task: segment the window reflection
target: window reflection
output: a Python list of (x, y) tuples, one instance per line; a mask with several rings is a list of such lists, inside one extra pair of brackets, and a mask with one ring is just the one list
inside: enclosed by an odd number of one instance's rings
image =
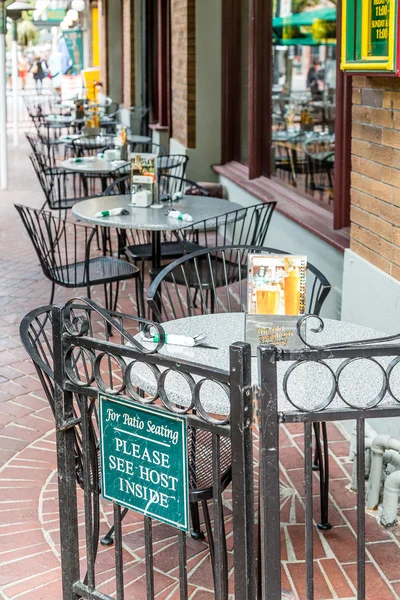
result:
[(330, 2), (314, 2), (310, 0), (275, 0), (273, 7), (273, 77), (272, 100), (273, 119), (272, 132), (272, 160), (274, 177), (284, 184), (293, 188), (300, 194), (333, 211), (334, 138), (336, 77), (336, 7)]

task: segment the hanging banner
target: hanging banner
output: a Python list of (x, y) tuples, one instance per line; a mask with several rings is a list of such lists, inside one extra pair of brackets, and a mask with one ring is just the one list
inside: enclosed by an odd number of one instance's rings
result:
[(71, 69), (74, 74), (78, 74), (82, 71), (83, 67), (83, 47), (82, 30), (78, 28), (64, 31), (63, 34), (70, 57), (72, 64)]
[(161, 410), (152, 406), (138, 404), (125, 399), (100, 393), (99, 398), (100, 444), (102, 495), (106, 499), (185, 531), (189, 531), (189, 496), (188, 473), (187, 432), (185, 418)]
[(398, 28), (398, 0), (343, 0), (342, 12), (342, 54), (341, 69), (350, 73), (398, 75), (400, 70), (397, 34)]

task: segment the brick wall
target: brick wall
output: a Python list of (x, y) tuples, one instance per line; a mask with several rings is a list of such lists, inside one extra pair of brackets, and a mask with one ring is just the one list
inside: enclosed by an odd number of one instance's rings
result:
[(172, 16), (171, 29), (171, 56), (172, 120), (172, 137), (188, 148), (194, 148), (196, 144), (196, 65), (195, 4), (196, 0), (172, 0), (171, 9)]
[(352, 169), (351, 190), (351, 249), (387, 273), (400, 281), (400, 78), (381, 78), (353, 77)]
[(123, 0), (122, 3), (123, 52), (123, 103), (125, 107), (127, 107), (135, 105), (135, 62), (134, 39), (134, 27), (135, 23), (134, 18), (134, 0)]

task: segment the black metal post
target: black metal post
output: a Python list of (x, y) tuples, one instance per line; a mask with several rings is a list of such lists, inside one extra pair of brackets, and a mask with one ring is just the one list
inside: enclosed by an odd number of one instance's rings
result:
[(268, 598), (268, 600), (281, 600), (281, 556), (280, 533), (280, 501), (279, 478), (279, 427), (277, 405), (277, 372), (276, 363), (278, 350), (274, 347), (259, 347), (258, 352), (260, 392), (260, 454), (259, 458), (260, 484), (259, 490), (260, 498), (260, 522), (261, 550), (262, 598)]
[(63, 315), (61, 307), (53, 307), (52, 315), (53, 319), (54, 371), (54, 393), (56, 428), (57, 460), (59, 500), (61, 558), (63, 600), (78, 600), (78, 595), (73, 592), (73, 587), (80, 577), (78, 520), (77, 507), (74, 436), (73, 428), (64, 428), (64, 424), (74, 418), (73, 407), (73, 393), (64, 390), (64, 354), (62, 340)]
[(234, 528), (234, 547), (242, 550), (235, 553), (235, 599), (240, 600), (254, 600), (256, 596), (256, 576), (254, 522), (255, 522), (254, 503), (253, 454), (252, 425), (253, 401), (251, 385), (251, 347), (247, 344), (237, 343), (230, 348), (231, 398), (231, 431), (232, 453), (232, 501)]

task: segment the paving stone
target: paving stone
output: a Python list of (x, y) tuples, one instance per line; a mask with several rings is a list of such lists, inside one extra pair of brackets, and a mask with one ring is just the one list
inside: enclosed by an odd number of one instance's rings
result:
[[(0, 238), (0, 394), (0, 534), (0, 596), (6, 600), (61, 600), (56, 457), (54, 419), (34, 367), (21, 344), (18, 331), (21, 318), (30, 310), (47, 303), (51, 285), (44, 278), (28, 237), (22, 233), (22, 225), (12, 204), (16, 198), (23, 204), (40, 207), (44, 197), (27, 158), (25, 139), (17, 152), (10, 146), (11, 181), (9, 190), (2, 194), (2, 219), (7, 224)], [(349, 443), (341, 428), (332, 423), (327, 423), (330, 457), (330, 490), (329, 519), (335, 528), (323, 534), (314, 529), (314, 543), (316, 600), (353, 597), (356, 583), (356, 539), (348, 523), (354, 528), (356, 496), (346, 488), (350, 480), (351, 466), (348, 462)], [(304, 530), (304, 424), (298, 423), (280, 426), (281, 478), (281, 515), (284, 526), (281, 533), (282, 557), (282, 584), (285, 589), (295, 591), (299, 600), (305, 597)], [(400, 560), (400, 533), (395, 530), (387, 532), (367, 514), (367, 536), (368, 546), (370, 561), (367, 566), (368, 599), (383, 600), (400, 596), (399, 582), (389, 587), (381, 575), (400, 580), (395, 570)], [(177, 532), (166, 525), (154, 523), (153, 535), (156, 599), (173, 600), (179, 598)], [(134, 596), (139, 600), (145, 600), (145, 542), (142, 516), (130, 512), (124, 521), (124, 559), (126, 566), (127, 597)], [(187, 537), (189, 599), (210, 600), (214, 597), (211, 563), (207, 541), (199, 542)], [(115, 593), (114, 549), (101, 547), (98, 555), (96, 579), (103, 593)], [(136, 309), (134, 295), (128, 283), (121, 286), (119, 309), (133, 313)], [(225, 509), (229, 567), (233, 566), (234, 545), (231, 513)], [(78, 490), (79, 537), (82, 556), (85, 550), (82, 490)], [(313, 508), (315, 522), (320, 518), (319, 475), (313, 474)], [(105, 534), (112, 520), (112, 506), (104, 501), (103, 508), (108, 521), (102, 515), (101, 534)], [(59, 288), (56, 292), (56, 302), (64, 302), (76, 292)], [(93, 298), (103, 306), (102, 289), (94, 289)], [(254, 429), (254, 457), (258, 460), (258, 432)], [(230, 600), (234, 593), (234, 570), (229, 575)], [(231, 505), (232, 493), (228, 488), (223, 501)], [(24, 161), (24, 178), (20, 177), (20, 164)], [(83, 575), (86, 566), (82, 557)]]

